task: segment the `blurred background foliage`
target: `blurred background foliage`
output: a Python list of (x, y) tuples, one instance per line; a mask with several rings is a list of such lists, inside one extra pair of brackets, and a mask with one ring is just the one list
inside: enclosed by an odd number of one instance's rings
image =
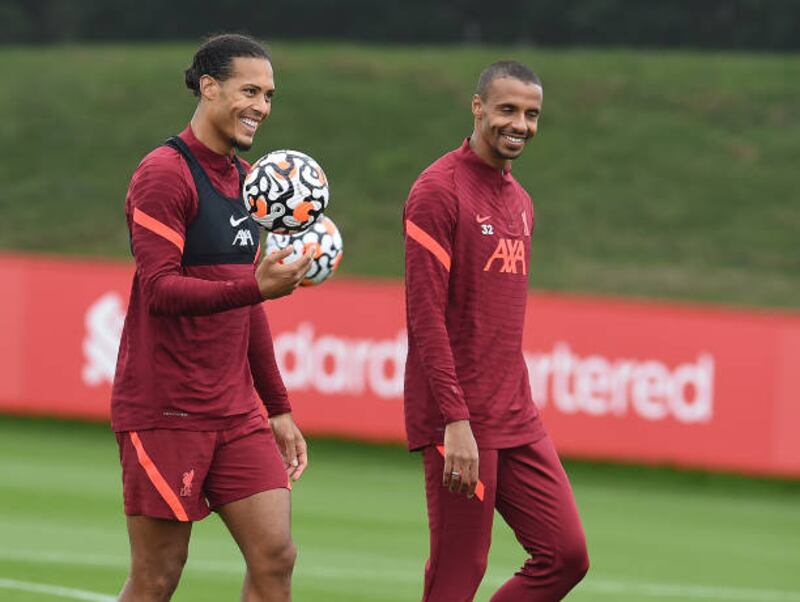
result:
[(166, 4), (157, 0), (0, 0), (0, 43), (43, 43), (85, 41), (194, 39), (213, 31), (240, 30), (245, 22), (248, 31), (270, 38), (317, 38), (410, 43), (442, 43), (465, 42), (560, 46), (615, 46), (721, 48), (784, 50), (800, 48), (800, 3), (792, 0), (548, 0), (509, 0), (497, 5), (480, 0), (414, 0), (392, 1), (358, 0), (305, 0), (287, 10), (287, 2), (246, 2), (242, 0), (175, 0)]
[[(401, 211), (410, 186), (421, 170), (444, 152), (457, 147), (473, 126), (469, 103), (479, 71), (495, 59), (514, 57), (529, 64), (544, 78), (545, 100), (539, 134), (513, 168), (516, 176), (532, 193), (538, 215), (530, 283), (535, 287), (591, 293), (709, 301), (729, 304), (793, 307), (800, 305), (800, 251), (796, 242), (800, 224), (796, 165), (800, 152), (800, 59), (797, 55), (712, 51), (542, 48), (497, 46), (410, 46), (322, 42), (280, 41), (271, 44), (276, 73), (277, 92), (272, 114), (259, 133), (248, 160), (278, 148), (296, 148), (312, 155), (323, 165), (333, 186), (329, 213), (346, 237), (342, 274), (402, 277)], [(188, 123), (196, 101), (183, 84), (183, 73), (196, 47), (197, 43), (83, 44), (30, 47), (10, 46), (0, 50), (0, 70), (14, 84), (0, 87), (0, 145), (9, 151), (0, 164), (0, 249), (129, 258), (123, 203), (130, 175), (143, 155)]]

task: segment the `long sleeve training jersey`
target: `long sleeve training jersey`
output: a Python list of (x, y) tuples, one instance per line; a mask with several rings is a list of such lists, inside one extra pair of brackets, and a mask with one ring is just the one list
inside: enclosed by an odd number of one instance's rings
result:
[[(292, 410), (276, 363), (269, 326), (261, 304), (262, 300), (254, 275), (253, 261), (259, 244), (258, 234), (241, 208), (239, 171), (232, 155), (218, 155), (201, 143), (188, 126), (179, 136), (202, 169), (197, 182), (186, 160), (177, 149), (164, 144), (147, 155), (133, 174), (126, 199), (125, 209), (136, 266), (120, 347), (112, 396), (112, 428), (116, 431), (168, 428), (192, 430), (220, 430), (251, 413), (262, 411), (259, 395), (272, 416)], [(213, 246), (215, 255), (203, 256), (204, 248)], [(204, 219), (200, 219), (201, 208), (207, 207)], [(186, 261), (190, 248), (194, 259)]]
[(414, 183), (404, 209), (406, 304), (409, 343), (405, 377), (405, 413), (408, 442), (411, 449), (442, 443), (446, 423), (468, 419), (479, 447), (500, 449), (536, 441), (544, 432), (532, 397), (521, 345), (527, 299), (531, 233), (534, 228), (533, 206), (530, 197), (509, 172), (501, 173), (472, 152), (468, 141), (429, 166)]

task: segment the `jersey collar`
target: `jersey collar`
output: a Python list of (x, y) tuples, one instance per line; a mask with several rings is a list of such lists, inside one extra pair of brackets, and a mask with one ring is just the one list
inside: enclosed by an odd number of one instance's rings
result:
[(191, 124), (187, 126), (179, 135), (186, 143), (193, 154), (204, 167), (223, 174), (230, 170), (233, 164), (233, 159), (235, 155), (233, 151), (227, 155), (222, 155), (215, 152), (202, 143), (195, 135), (191, 128)]
[(500, 172), (494, 167), (486, 162), (478, 155), (474, 151), (470, 145), (470, 138), (468, 135), (464, 141), (458, 152), (464, 162), (471, 166), (475, 170), (488, 177), (498, 178), (504, 181), (510, 181), (513, 179), (511, 175), (511, 163), (508, 161), (508, 168)]

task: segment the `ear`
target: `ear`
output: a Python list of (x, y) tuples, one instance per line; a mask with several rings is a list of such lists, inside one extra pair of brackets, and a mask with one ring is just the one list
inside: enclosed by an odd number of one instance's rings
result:
[(484, 109), (483, 102), (478, 94), (474, 94), (472, 98), (471, 107), (472, 112), (473, 116), (477, 119), (483, 119)]
[(219, 85), (216, 79), (207, 74), (202, 76), (199, 81), (199, 86), (201, 98), (208, 100), (215, 100), (219, 90)]

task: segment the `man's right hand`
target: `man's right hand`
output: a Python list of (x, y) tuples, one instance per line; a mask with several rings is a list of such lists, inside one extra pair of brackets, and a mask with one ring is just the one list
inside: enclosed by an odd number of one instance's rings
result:
[(304, 279), (314, 255), (314, 248), (310, 249), (302, 256), (294, 262), (287, 264), (280, 263), (292, 253), (293, 249), (289, 247), (278, 252), (266, 255), (256, 269), (255, 275), (260, 292), (263, 299), (275, 299), (290, 294)]
[(479, 478), (479, 457), (478, 448), (468, 420), (462, 420), (447, 424), (445, 428), (444, 441), (444, 457), (443, 486), (447, 487), (451, 492), (464, 494), (469, 498), (473, 497)]

